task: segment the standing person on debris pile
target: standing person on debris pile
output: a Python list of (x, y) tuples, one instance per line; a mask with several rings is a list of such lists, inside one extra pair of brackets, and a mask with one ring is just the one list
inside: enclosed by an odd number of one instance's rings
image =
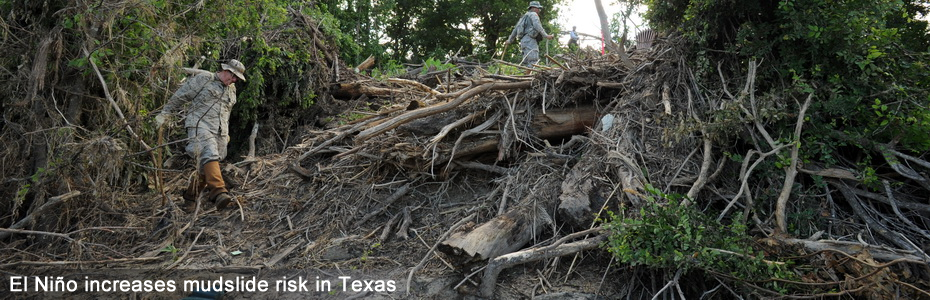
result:
[(572, 30), (568, 33), (570, 38), (568, 42), (568, 48), (571, 50), (576, 50), (579, 48), (578, 41), (579, 37), (577, 33), (577, 27), (573, 26)]
[(201, 192), (206, 192), (206, 199), (215, 203), (217, 209), (223, 209), (232, 201), (220, 171), (219, 161), (226, 157), (229, 138), (228, 124), (231, 110), (236, 102), (236, 89), (234, 83), (240, 80), (245, 82), (245, 66), (240, 62), (233, 59), (222, 65), (222, 71), (215, 73), (205, 72), (195, 75), (187, 80), (173, 95), (156, 118), (156, 123), (160, 127), (172, 117), (173, 112), (186, 103), (191, 103), (184, 118), (189, 140), (185, 149), (187, 154), (197, 161), (197, 176), (191, 179), (189, 186), (183, 195), (187, 205), (193, 204)]
[(538, 14), (543, 8), (538, 1), (531, 1), (528, 8), (528, 12), (523, 15), (516, 24), (511, 34), (505, 42), (504, 49), (515, 40), (519, 40), (523, 56), (521, 63), (527, 67), (531, 67), (539, 61), (539, 49), (538, 42), (544, 37), (548, 39), (552, 39), (553, 35), (547, 34), (541, 23)]

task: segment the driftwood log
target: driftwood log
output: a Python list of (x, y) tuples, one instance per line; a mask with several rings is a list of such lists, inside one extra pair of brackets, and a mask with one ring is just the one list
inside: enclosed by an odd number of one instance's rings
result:
[[(545, 231), (553, 222), (551, 215), (558, 200), (557, 189), (535, 188), (517, 204), (502, 215), (498, 216), (467, 232), (457, 232), (439, 244), (438, 250), (445, 254), (453, 260), (455, 264), (464, 265), (497, 257), (521, 249), (536, 236)], [(537, 187), (554, 187), (562, 178), (549, 177), (542, 180)]]

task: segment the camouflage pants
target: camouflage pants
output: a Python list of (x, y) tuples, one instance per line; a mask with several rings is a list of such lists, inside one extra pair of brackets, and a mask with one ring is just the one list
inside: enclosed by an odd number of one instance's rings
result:
[(520, 40), (520, 44), (523, 55), (521, 62), (522, 65), (529, 67), (531, 67), (539, 61), (539, 47), (537, 41), (533, 38), (528, 35), (526, 35)]
[(187, 154), (198, 161), (198, 165), (201, 166), (211, 161), (218, 161), (224, 159), (227, 153), (227, 146), (229, 139), (229, 135), (219, 135), (212, 132), (206, 128), (195, 128), (187, 128), (189, 140), (185, 149)]

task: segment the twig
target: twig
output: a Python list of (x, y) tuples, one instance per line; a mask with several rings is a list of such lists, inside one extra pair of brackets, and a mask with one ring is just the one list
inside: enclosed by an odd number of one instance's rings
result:
[(882, 180), (883, 184), (890, 204), (894, 212), (898, 217), (898, 218), (904, 222), (912, 229), (920, 233), (924, 237), (930, 241), (930, 234), (927, 233), (927, 231), (920, 229), (922, 228), (913, 223), (910, 219), (903, 215), (898, 206), (894, 197), (889, 183), (887, 180)]
[(545, 56), (552, 62), (559, 66), (560, 68), (564, 69), (568, 69), (568, 68), (552, 57), (547, 54)]
[[(42, 214), (47, 210), (70, 199), (75, 197), (81, 195), (81, 191), (73, 191), (68, 193), (50, 198), (48, 202), (38, 208), (24, 218), (19, 221), (8, 228), (9, 229), (18, 229), (22, 228), (29, 223), (38, 215)], [(0, 240), (5, 239), (11, 235), (11, 232), (5, 231), (0, 233)]]
[(399, 214), (395, 214), (383, 227), (381, 235), (380, 234), (379, 239), (382, 243), (385, 242), (389, 238), (392, 231), (391, 230), (396, 222), (398, 221), (401, 215)]
[(482, 267), (475, 271), (469, 274), (463, 279), (455, 286), (454, 285), (453, 290), (456, 290), (463, 284), (467, 281), (469, 281), (471, 277), (480, 272), (483, 270), (485, 270), (487, 266), (482, 266)]
[(399, 227), (396, 236), (401, 240), (406, 240), (410, 238), (408, 232), (409, 226), (412, 222), (412, 218), (410, 212), (409, 207), (405, 207), (403, 210), (403, 221)]
[(303, 240), (299, 240), (298, 242), (293, 244), (287, 248), (280, 252), (274, 256), (268, 261), (263, 264), (265, 267), (270, 268), (272, 267), (295, 250), (301, 243), (302, 245)]
[(428, 148), (434, 148), (443, 138), (447, 136), (450, 131), (472, 120), (487, 111), (477, 112), (471, 114), (443, 127), (438, 134), (431, 138), (429, 144), (433, 146)]
[(672, 280), (671, 280), (657, 292), (656, 293), (651, 299), (654, 300), (658, 299), (661, 294), (667, 289), (673, 285), (677, 285), (682, 272), (680, 268), (676, 273)]
[(491, 90), (522, 89), (531, 87), (532, 82), (498, 83), (492, 82), (472, 88), (452, 101), (439, 105), (407, 112), (388, 121), (363, 131), (356, 136), (355, 141), (358, 144), (374, 136), (382, 133), (416, 119), (444, 112), (457, 107), (469, 99), (481, 93)]
[(805, 101), (800, 110), (798, 117), (794, 134), (794, 141), (792, 142), (791, 157), (791, 162), (786, 171), (786, 177), (780, 194), (777, 200), (775, 212), (776, 222), (779, 230), (783, 233), (787, 232), (786, 211), (787, 200), (790, 196), (794, 184), (794, 180), (798, 172), (797, 167), (800, 144), (801, 134), (803, 124), (806, 112), (810, 104), (814, 94), (812, 92)]
[(68, 234), (58, 233), (54, 232), (36, 231), (30, 230), (14, 229), (0, 228), (0, 233), (8, 235), (14, 233), (21, 234), (44, 235), (58, 237), (63, 238), (69, 241), (75, 240)]
[(175, 260), (172, 264), (168, 265), (165, 269), (171, 269), (179, 264), (187, 257), (191, 250), (196, 244), (199, 239), (199, 238), (205, 229), (206, 228), (201, 228), (201, 229), (187, 249), (182, 256)]
[(930, 292), (927, 291), (919, 288), (915, 286), (902, 281), (896, 279), (892, 279), (893, 282), (903, 285), (916, 291), (926, 296), (926, 297), (930, 297)]
[(450, 227), (450, 229), (437, 239), (437, 243), (436, 241), (426, 254), (417, 265), (413, 267), (408, 275), (407, 280), (406, 295), (410, 296), (410, 287), (412, 282), (412, 278), (415, 272), (417, 271), (426, 263), (440, 243), (443, 241), (450, 235), (459, 227), (463, 224), (472, 220), (478, 213), (474, 213), (462, 219)]
[(895, 234), (882, 224), (871, 217), (865, 210), (856, 195), (850, 191), (846, 185), (842, 183), (831, 180), (828, 182), (835, 186), (843, 195), (857, 216), (861, 219), (871, 228), (881, 236), (890, 241), (898, 247), (905, 249), (912, 248), (912, 246), (907, 242), (903, 241)]
[(412, 182), (401, 187), (397, 190), (385, 200), (384, 204), (379, 208), (367, 214), (355, 223), (355, 228), (363, 224), (373, 217), (378, 215), (390, 206), (394, 202), (400, 198), (408, 192)]
[(430, 94), (431, 96), (435, 96), (441, 94), (441, 93), (419, 82), (414, 81), (405, 79), (389, 78), (386, 82), (401, 84), (410, 85), (415, 87)]
[[(562, 244), (558, 242), (552, 245), (539, 248), (533, 248), (499, 256), (490, 261), (483, 277), (479, 290), (480, 297), (491, 298), (493, 295), (498, 275), (502, 270), (510, 267), (516, 265), (539, 260), (572, 254), (582, 251), (592, 249), (598, 247), (603, 241), (607, 239), (607, 234), (603, 234), (588, 239), (566, 244)], [(567, 240), (568, 236), (559, 241)]]
[[(114, 109), (120, 119), (125, 121), (125, 117), (122, 111), (113, 98), (109, 91), (108, 86), (104, 78), (99, 70), (90, 53), (86, 47), (82, 47), (82, 49), (88, 62), (90, 63), (98, 78), (101, 83), (106, 98)], [(146, 149), (148, 150), (152, 148), (149, 146), (139, 137), (128, 123), (126, 123), (126, 128), (129, 133)]]
[(357, 123), (351, 128), (340, 133), (334, 137), (320, 144), (298, 157), (297, 162), (302, 161), (309, 156), (327, 147), (333, 143), (342, 139), (369, 123), (380, 118), (373, 118), (363, 122)]
[(10, 263), (8, 264), (0, 265), (0, 269), (3, 269), (19, 265), (30, 265), (37, 266), (50, 265), (54, 266), (61, 265), (68, 265), (95, 264), (107, 264), (129, 262), (147, 261), (154, 260), (158, 260), (158, 257), (145, 257), (141, 258), (133, 258), (113, 259), (109, 260), (87, 261), (53, 261), (49, 262), (33, 261), (22, 261)]
[(515, 64), (500, 60), (494, 59), (495, 62), (514, 67), (525, 70), (531, 72), (542, 72), (539, 70), (535, 69), (526, 67), (521, 65)]
[[(720, 214), (717, 219), (718, 221), (722, 219), (743, 193), (746, 192), (749, 198), (750, 193), (746, 191), (748, 184), (748, 179), (753, 169), (761, 163), (768, 156), (778, 153), (784, 148), (789, 146), (792, 144), (784, 144), (786, 145), (781, 145), (770, 151), (765, 153), (760, 153), (760, 157), (741, 175), (741, 185), (739, 190), (737, 193)], [(747, 155), (742, 166), (748, 165), (749, 158), (758, 151), (750, 150)]]

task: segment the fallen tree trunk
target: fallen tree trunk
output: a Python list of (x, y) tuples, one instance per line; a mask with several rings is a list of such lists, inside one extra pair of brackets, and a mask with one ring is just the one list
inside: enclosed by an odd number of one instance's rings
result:
[[(452, 258), (455, 264), (462, 265), (492, 258), (518, 250), (522, 247), (553, 221), (548, 212), (542, 205), (532, 205), (532, 201), (527, 201), (536, 195), (532, 194), (521, 202), (530, 204), (516, 206), (506, 213), (491, 220), (466, 233), (460, 232), (454, 234), (439, 245), (439, 250)], [(539, 199), (547, 205), (555, 201), (548, 199)]]
[[(596, 108), (592, 106), (584, 106), (586, 107), (556, 109), (550, 110), (545, 114), (539, 112), (533, 117), (532, 130), (538, 138), (545, 139), (567, 137), (584, 133), (597, 122), (599, 116)], [(500, 137), (485, 138), (463, 142), (462, 147), (454, 152), (452, 159), (490, 152), (497, 150), (500, 143)]]
[(558, 199), (558, 190), (554, 186), (562, 180), (561, 176), (545, 177), (516, 205), (502, 215), (498, 216), (468, 232), (458, 232), (441, 242), (438, 249), (451, 258), (457, 266), (493, 258), (516, 251), (521, 248), (552, 224), (551, 212), (554, 208)]
[(375, 97), (380, 96), (388, 96), (404, 92), (400, 90), (370, 86), (367, 81), (360, 81), (358, 82), (344, 83), (333, 85), (333, 95), (338, 98), (355, 98), (364, 95)]

